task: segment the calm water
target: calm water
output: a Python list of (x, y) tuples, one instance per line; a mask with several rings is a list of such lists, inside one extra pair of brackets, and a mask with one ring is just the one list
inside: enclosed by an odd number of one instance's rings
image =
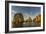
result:
[(23, 27), (39, 27), (40, 25), (41, 24), (38, 25), (33, 22), (32, 23), (26, 22), (24, 22), (23, 25)]

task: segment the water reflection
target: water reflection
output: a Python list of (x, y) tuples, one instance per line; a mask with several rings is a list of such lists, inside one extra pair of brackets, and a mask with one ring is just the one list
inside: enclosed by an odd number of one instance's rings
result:
[(24, 22), (23, 25), (23, 27), (40, 27), (40, 24), (35, 24), (33, 21), (31, 24), (28, 22)]

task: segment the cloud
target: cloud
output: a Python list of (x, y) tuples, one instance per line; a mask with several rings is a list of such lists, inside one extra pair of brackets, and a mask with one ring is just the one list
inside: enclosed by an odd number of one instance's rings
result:
[(13, 19), (14, 15), (18, 12), (13, 10), (12, 10), (11, 13), (11, 21), (13, 21)]
[(11, 12), (12, 14), (16, 14), (18, 12), (13, 10)]

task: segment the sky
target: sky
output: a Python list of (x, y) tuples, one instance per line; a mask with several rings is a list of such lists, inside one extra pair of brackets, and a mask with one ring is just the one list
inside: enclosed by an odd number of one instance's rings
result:
[(32, 17), (36, 16), (36, 15), (41, 13), (41, 8), (39, 7), (32, 7), (20, 6), (12, 6), (11, 10), (12, 8), (12, 14), (19, 13), (21, 13), (26, 16), (32, 16)]

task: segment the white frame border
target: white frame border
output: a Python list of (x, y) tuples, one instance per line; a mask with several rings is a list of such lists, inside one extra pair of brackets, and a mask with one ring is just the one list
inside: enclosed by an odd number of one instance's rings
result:
[[(9, 3), (9, 31), (17, 31), (28, 30), (32, 30), (43, 29), (43, 5), (39, 5), (31, 4), (23, 4), (13, 3)], [(34, 7), (41, 7), (41, 27), (30, 27), (18, 28), (12, 28), (11, 25), (11, 6), (26, 6), (31, 7), (29, 6)]]

